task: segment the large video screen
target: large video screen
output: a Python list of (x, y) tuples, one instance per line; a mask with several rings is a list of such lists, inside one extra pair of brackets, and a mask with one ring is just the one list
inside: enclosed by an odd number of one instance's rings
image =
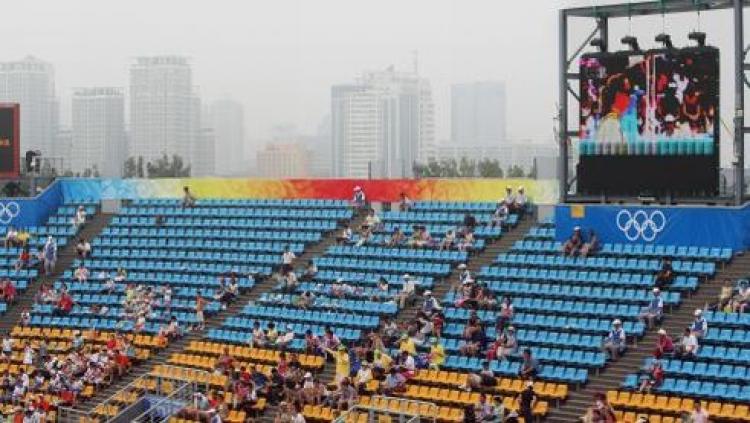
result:
[(20, 171), (20, 145), (19, 134), (20, 130), (19, 125), (19, 104), (0, 103), (0, 178), (18, 178)]
[(653, 50), (642, 52), (601, 53), (584, 55), (580, 62), (580, 104), (579, 191), (599, 192), (603, 190), (613, 194), (641, 193), (645, 191), (668, 191), (681, 194), (713, 194), (718, 186), (718, 150), (719, 56), (717, 48), (697, 48)]

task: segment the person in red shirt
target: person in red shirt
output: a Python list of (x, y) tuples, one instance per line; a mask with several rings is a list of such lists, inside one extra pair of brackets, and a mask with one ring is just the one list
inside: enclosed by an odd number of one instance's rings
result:
[(639, 391), (649, 393), (652, 389), (661, 385), (664, 379), (664, 372), (660, 360), (655, 360), (649, 373), (642, 381)]
[(117, 347), (117, 341), (114, 335), (113, 334), (107, 342), (106, 345), (107, 350), (111, 352), (115, 350)]
[(7, 284), (5, 285), (4, 294), (4, 299), (6, 303), (13, 303), (17, 294), (16, 288), (12, 280), (7, 280)]
[(654, 358), (659, 359), (665, 354), (670, 354), (674, 352), (674, 346), (673, 341), (664, 329), (660, 329), (658, 332), (658, 336), (654, 353)]
[(69, 314), (72, 309), (73, 305), (73, 300), (71, 296), (67, 292), (63, 292), (60, 296), (55, 309), (53, 313), (55, 315), (65, 315)]

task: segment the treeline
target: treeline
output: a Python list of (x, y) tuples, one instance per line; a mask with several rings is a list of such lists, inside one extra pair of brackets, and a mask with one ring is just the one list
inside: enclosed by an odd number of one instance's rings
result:
[(472, 177), (487, 178), (500, 178), (504, 177), (513, 178), (527, 177), (536, 178), (536, 170), (534, 166), (526, 172), (523, 168), (517, 165), (511, 166), (504, 171), (501, 166), (498, 160), (494, 159), (471, 160), (464, 157), (459, 161), (452, 159), (440, 159), (442, 160), (430, 159), (426, 164), (420, 163), (416, 163), (413, 167), (413, 173), (416, 178), (468, 178)]

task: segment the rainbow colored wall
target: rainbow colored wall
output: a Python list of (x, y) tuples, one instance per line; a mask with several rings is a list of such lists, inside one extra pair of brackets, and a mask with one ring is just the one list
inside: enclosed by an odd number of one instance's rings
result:
[(523, 185), (529, 197), (537, 204), (555, 204), (558, 199), (558, 186), (555, 180), (536, 180), (521, 178), (483, 179), (432, 179), (370, 180), (348, 179), (284, 179), (177, 178), (173, 179), (63, 179), (59, 181), (65, 199), (92, 199), (96, 200), (181, 197), (183, 186), (188, 186), (197, 197), (212, 198), (267, 198), (290, 199), (297, 198), (350, 199), (354, 186), (362, 186), (371, 202), (397, 201), (402, 191), (414, 200), (453, 201), (496, 201), (504, 196), (505, 188), (510, 185), (514, 190)]

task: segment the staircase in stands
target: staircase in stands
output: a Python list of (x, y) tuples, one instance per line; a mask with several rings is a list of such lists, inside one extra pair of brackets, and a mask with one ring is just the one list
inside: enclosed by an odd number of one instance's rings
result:
[(9, 307), (8, 311), (3, 317), (0, 322), (0, 333), (7, 334), (17, 325), (20, 320), (20, 316), (24, 309), (28, 308), (29, 310), (33, 308), (34, 298), (40, 286), (45, 283), (50, 285), (69, 268), (77, 256), (75, 249), (76, 239), (78, 238), (93, 239), (109, 224), (113, 216), (112, 214), (98, 212), (92, 217), (76, 236), (69, 239), (66, 246), (58, 249), (58, 259), (52, 273), (53, 274), (40, 276), (34, 281), (29, 284), (28, 288), (17, 297), (14, 305)]
[[(211, 316), (206, 316), (205, 330), (200, 332), (192, 331), (187, 333), (180, 339), (171, 343), (165, 348), (157, 352), (145, 363), (133, 368), (129, 374), (104, 389), (99, 391), (89, 400), (81, 404), (77, 408), (83, 411), (91, 411), (100, 403), (124, 388), (138, 378), (146, 374), (156, 365), (165, 364), (172, 354), (182, 352), (191, 341), (203, 341), (209, 329), (220, 328), (227, 317), (238, 315), (248, 302), (257, 300), (261, 294), (272, 291), (277, 284), (274, 275), (256, 281), (255, 285), (249, 290), (240, 294), (234, 302), (225, 309)], [(295, 260), (298, 266), (306, 264), (308, 260), (322, 256), (330, 245), (334, 245), (341, 229), (337, 229), (324, 235), (319, 242), (307, 246), (304, 252)], [(318, 376), (323, 380), (333, 380), (334, 370), (333, 365), (326, 365)], [(273, 421), (273, 417), (276, 413), (276, 407), (269, 404), (261, 420)], [(358, 215), (351, 221), (352, 227), (359, 227), (364, 219), (364, 215)]]
[[(613, 363), (609, 363), (598, 375), (591, 374), (588, 382), (584, 388), (576, 391), (571, 391), (567, 400), (561, 407), (551, 409), (546, 421), (557, 422), (568, 422), (579, 421), (593, 401), (594, 393), (605, 393), (610, 390), (617, 390), (627, 374), (637, 372), (646, 358), (652, 355), (657, 336), (657, 327), (646, 333), (636, 346), (631, 346), (621, 359)], [(695, 309), (699, 308), (704, 309), (706, 305), (717, 302), (722, 287), (728, 278), (733, 283), (739, 278), (750, 275), (750, 254), (744, 254), (733, 257), (732, 261), (717, 271), (714, 277), (700, 283), (697, 290), (690, 295), (684, 294), (679, 307), (665, 314), (661, 327), (674, 336), (681, 334), (693, 319)]]

